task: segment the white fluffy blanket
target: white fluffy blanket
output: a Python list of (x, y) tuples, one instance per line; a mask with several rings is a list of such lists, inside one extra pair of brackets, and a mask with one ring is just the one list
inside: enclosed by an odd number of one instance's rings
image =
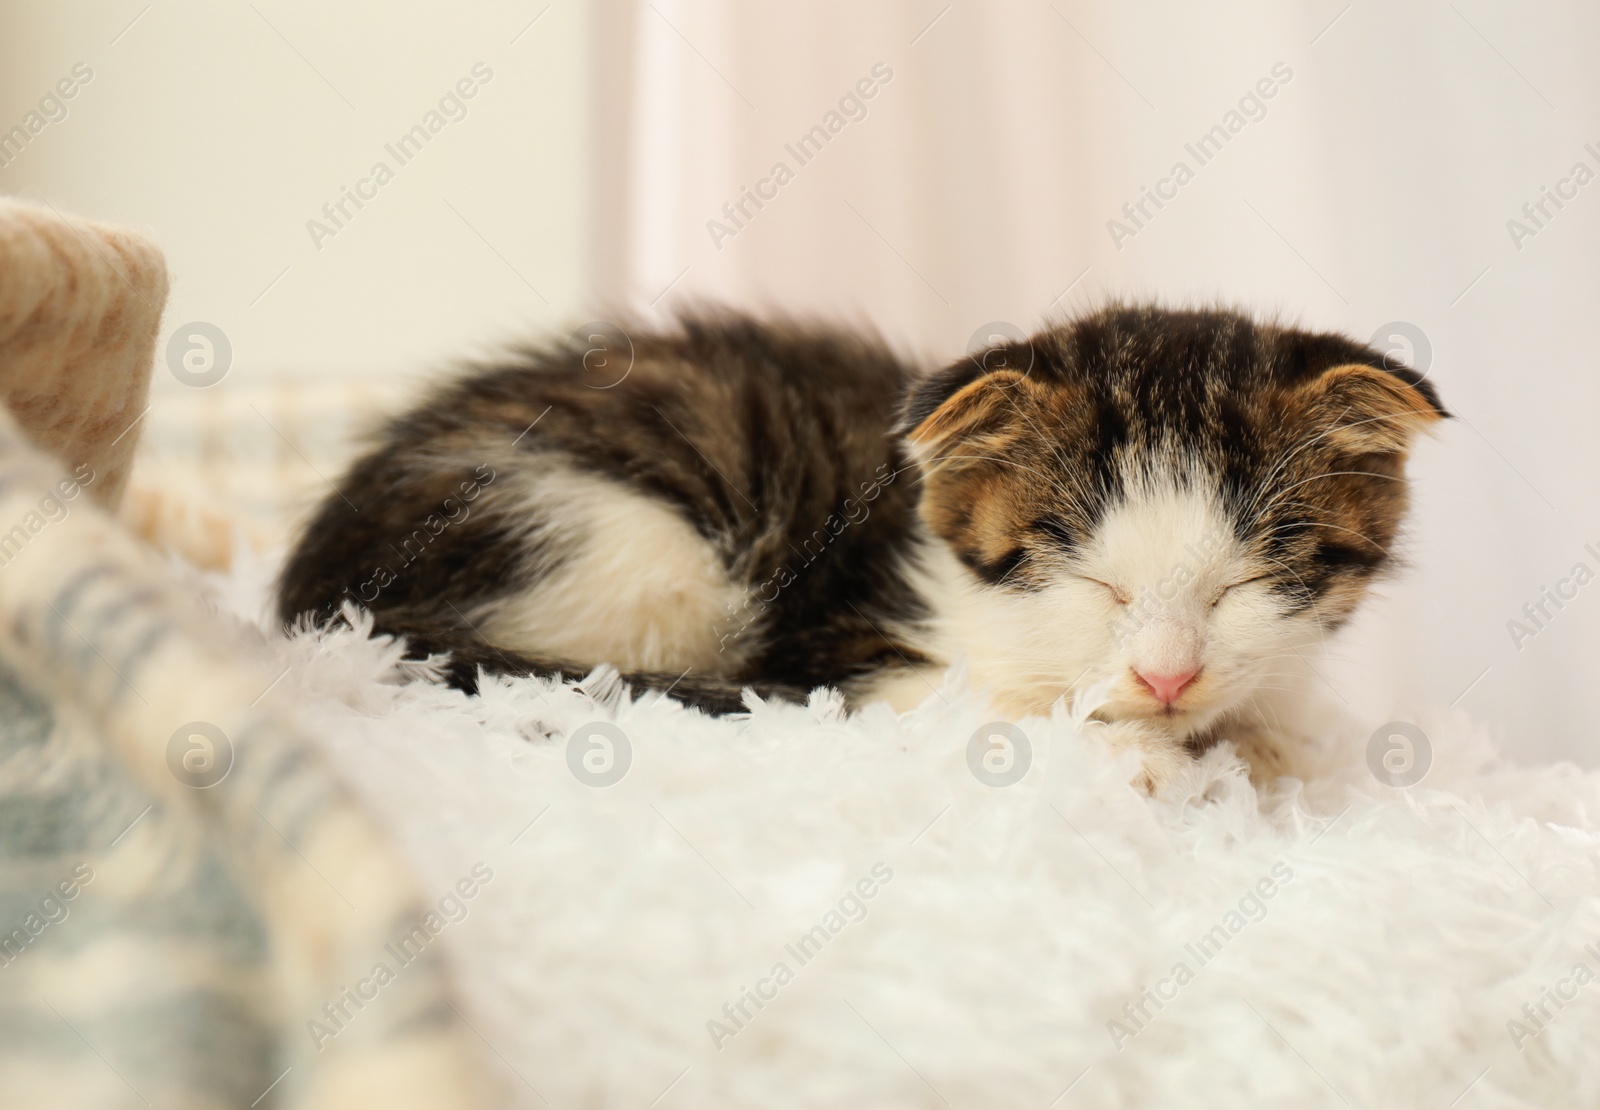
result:
[[(1483, 733), (1459, 712), (1413, 715), (1434, 748), (1427, 777), (1407, 789), (1381, 785), (1368, 769), (1367, 738), (1330, 726), (1316, 776), (1259, 797), (1226, 749), (1196, 764), (1177, 800), (1151, 801), (1126, 785), (1130, 772), (1067, 713), (1020, 722), (1033, 751), (1026, 773), (1012, 785), (986, 785), (970, 767), (969, 740), (994, 715), (952, 680), (915, 713), (844, 715), (836, 698), (818, 693), (807, 707), (754, 704), (748, 719), (712, 719), (654, 695), (632, 702), (529, 679), (488, 684), (481, 699), (396, 677), (396, 650), (351, 632), (282, 644), (287, 673), (270, 697), (297, 709), (398, 839), (441, 904), (441, 935), (461, 975), (471, 1023), (516, 1105), (568, 1107), (1176, 1107), (1180, 1106), (1587, 1107), (1599, 1106), (1600, 841), (1596, 824), (1600, 779), (1569, 767), (1517, 769), (1495, 755)], [(258, 604), (244, 570), (224, 591), (244, 611)], [(478, 863), (493, 874), (467, 900), (450, 893)], [(627, 742), (597, 740), (592, 722), (613, 723)]]

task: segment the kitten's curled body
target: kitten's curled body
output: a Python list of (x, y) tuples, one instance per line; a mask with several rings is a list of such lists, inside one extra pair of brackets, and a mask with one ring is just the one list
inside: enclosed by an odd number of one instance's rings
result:
[(372, 609), (378, 631), (402, 634), (427, 650), (452, 652), (454, 680), (472, 688), (478, 664), (494, 671), (557, 671), (579, 675), (608, 662), (643, 685), (672, 684), (674, 695), (720, 711), (740, 708), (742, 688), (801, 697), (819, 684), (853, 690), (912, 649), (873, 630), (901, 629), (930, 615), (904, 574), (916, 542), (916, 477), (903, 446), (888, 434), (913, 371), (879, 344), (858, 336), (725, 317), (686, 321), (678, 334), (634, 334), (631, 350), (599, 355), (582, 342), (528, 352), (514, 364), (451, 382), (384, 431), (381, 444), (352, 467), (337, 496), (323, 504), (285, 572), (280, 604), (285, 620), (309, 610), (326, 619), (347, 599)]
[(584, 674), (608, 662), (633, 682), (721, 712), (740, 708), (742, 690), (797, 699), (819, 684), (841, 688), (854, 705), (883, 696), (902, 709), (930, 696), (939, 671), (959, 657), (1004, 713), (1031, 714), (1097, 682), (1110, 691), (1097, 716), (1114, 724), (1117, 743), (1140, 748), (1151, 786), (1171, 778), (1189, 751), (1220, 736), (1235, 740), (1265, 777), (1279, 760), (1269, 703), (1301, 656), (1348, 618), (1373, 578), (1385, 570), (1406, 502), (1403, 466), (1411, 434), (1444, 414), (1428, 382), (1351, 340), (1256, 323), (1238, 313), (1115, 305), (1019, 342), (1000, 345), (927, 376), (862, 334), (715, 313), (686, 317), (675, 330), (632, 334), (627, 351), (566, 342), (449, 383), (389, 427), (316, 513), (281, 578), (280, 616), (326, 621), (348, 600), (370, 608), (378, 631), (404, 636), (418, 653), (449, 653), (452, 681), (473, 690), (480, 672)]

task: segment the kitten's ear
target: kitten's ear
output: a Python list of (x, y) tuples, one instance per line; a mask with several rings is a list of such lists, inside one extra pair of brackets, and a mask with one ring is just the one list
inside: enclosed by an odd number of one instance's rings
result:
[(908, 438), (917, 454), (926, 457), (944, 452), (954, 441), (1003, 435), (1020, 419), (1018, 408), (1044, 388), (1022, 371), (1008, 368), (989, 369), (977, 360), (968, 357), (916, 384), (906, 400), (898, 430)]
[(1313, 422), (1329, 427), (1326, 440), (1331, 446), (1364, 453), (1405, 453), (1415, 435), (1448, 416), (1431, 384), (1410, 368), (1380, 368), (1358, 362), (1333, 366), (1300, 387), (1301, 400), (1308, 408)]

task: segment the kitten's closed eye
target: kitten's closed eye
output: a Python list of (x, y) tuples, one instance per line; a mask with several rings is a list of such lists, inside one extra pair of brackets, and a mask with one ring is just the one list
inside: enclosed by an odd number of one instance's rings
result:
[(1132, 596), (1116, 585), (1094, 577), (1085, 575), (1076, 575), (1081, 579), (1105, 590), (1118, 605), (1126, 606), (1132, 602)]
[(1248, 585), (1259, 582), (1270, 580), (1272, 576), (1268, 574), (1262, 574), (1234, 582), (1221, 588), (1211, 600), (1211, 607), (1214, 608), (1231, 592)]

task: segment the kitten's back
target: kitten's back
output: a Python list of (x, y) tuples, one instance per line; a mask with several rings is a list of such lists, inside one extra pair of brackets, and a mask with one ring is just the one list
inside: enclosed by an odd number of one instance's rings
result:
[(581, 673), (604, 661), (639, 674), (648, 685), (689, 672), (674, 691), (700, 701), (736, 699), (740, 683), (803, 690), (818, 684), (844, 685), (897, 649), (872, 629), (917, 619), (917, 605), (898, 571), (911, 542), (915, 500), (891, 426), (911, 369), (875, 340), (857, 333), (702, 314), (671, 330), (609, 334), (603, 350), (583, 335), (451, 382), (389, 425), (314, 516), (281, 578), (280, 617), (326, 621), (348, 600), (372, 610), (378, 631), (406, 635), (420, 650), (453, 652), (460, 684), (473, 684), (468, 669)]

